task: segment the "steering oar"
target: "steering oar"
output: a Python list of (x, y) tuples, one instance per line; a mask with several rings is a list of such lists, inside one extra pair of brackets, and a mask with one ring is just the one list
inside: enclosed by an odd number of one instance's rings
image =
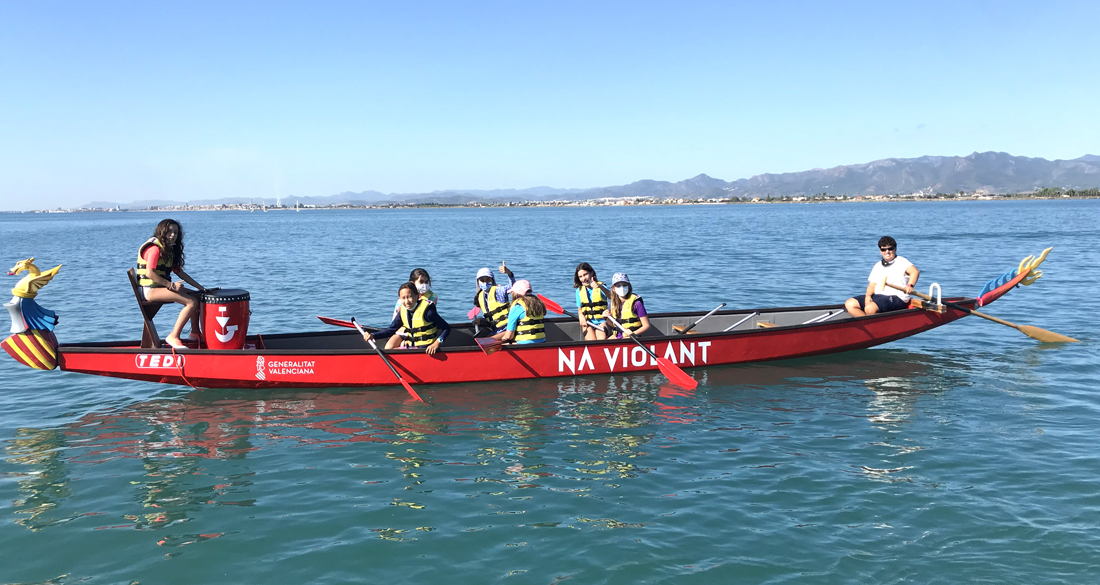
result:
[[(402, 385), (409, 393), (413, 397), (422, 403), (426, 403), (411, 386), (393, 366), (383, 351), (376, 344), (373, 339), (369, 339), (368, 342), (381, 358), (386, 365)], [(356, 321), (353, 316), (351, 322), (360, 333), (365, 335), (365, 331)]]
[[(943, 301), (944, 304), (950, 307), (1015, 329), (1034, 339), (1044, 342), (1052, 343), (1069, 342), (1079, 342), (1079, 340), (1063, 335), (1030, 325), (1020, 325), (1003, 320), (960, 305), (956, 303)], [(914, 290), (910, 294), (928, 301), (935, 301), (931, 296)], [(900, 287), (890, 283), (885, 284), (898, 290), (904, 291), (906, 287)]]

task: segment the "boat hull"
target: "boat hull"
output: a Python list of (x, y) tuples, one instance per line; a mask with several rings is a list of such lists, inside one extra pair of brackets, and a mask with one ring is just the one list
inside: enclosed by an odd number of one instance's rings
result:
[[(59, 367), (65, 371), (207, 388), (290, 388), (392, 386), (397, 381), (379, 357), (367, 348), (357, 349), (350, 343), (359, 339), (342, 334), (348, 349), (269, 349), (265, 343), (294, 336), (249, 337), (258, 348), (239, 350), (194, 350), (140, 349), (136, 342), (113, 344), (63, 344), (59, 349)], [(860, 318), (746, 330), (643, 338), (652, 351), (689, 371), (693, 368), (805, 357), (873, 347), (932, 329), (966, 316), (964, 311), (949, 308), (943, 313), (913, 309)], [(450, 347), (431, 356), (416, 350), (390, 351), (391, 363), (413, 384), (440, 384), (657, 371), (657, 363), (630, 339), (586, 342), (571, 341), (509, 346), (488, 356), (474, 347)], [(974, 307), (975, 299), (952, 299), (963, 306)], [(839, 307), (817, 307), (822, 310)]]

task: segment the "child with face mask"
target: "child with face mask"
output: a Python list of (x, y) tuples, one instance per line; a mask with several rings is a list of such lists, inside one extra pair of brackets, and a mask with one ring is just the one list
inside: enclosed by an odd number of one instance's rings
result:
[[(411, 271), (409, 278), (409, 282), (413, 283), (417, 292), (420, 297), (426, 297), (429, 303), (436, 304), (437, 300), (437, 296), (431, 289), (431, 280), (427, 271), (422, 268), (417, 268)], [(392, 317), (397, 317), (402, 307), (400, 300), (396, 303)]]
[(613, 316), (624, 328), (626, 332), (618, 332), (617, 336), (621, 338), (642, 334), (650, 329), (650, 323), (641, 297), (634, 294), (627, 274), (622, 272), (613, 274), (612, 293), (609, 300), (609, 309), (603, 314)]
[(505, 330), (507, 324), (510, 305), (510, 292), (516, 281), (511, 270), (507, 268), (503, 260), (498, 271), (506, 275), (509, 281), (507, 285), (498, 285), (492, 273), (489, 268), (482, 268), (477, 272), (476, 281), (478, 289), (473, 300), (473, 305), (481, 310), (481, 318), (485, 323), (491, 335), (495, 335)]
[(438, 315), (434, 304), (429, 302), (425, 295), (420, 294), (416, 284), (407, 281), (398, 289), (399, 297), (398, 302), (400, 309), (387, 328), (372, 333), (368, 332), (363, 333), (364, 340), (389, 336), (385, 349), (394, 349), (400, 347), (423, 347), (429, 355), (434, 355), (450, 331), (450, 325)]

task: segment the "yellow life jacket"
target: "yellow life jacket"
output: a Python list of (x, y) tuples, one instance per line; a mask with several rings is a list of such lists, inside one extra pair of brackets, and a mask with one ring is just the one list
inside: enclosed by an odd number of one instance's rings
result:
[(632, 292), (627, 298), (623, 299), (620, 314), (618, 318), (619, 323), (625, 328), (633, 331), (641, 328), (642, 324), (640, 318), (634, 313), (634, 302), (643, 300)]
[(586, 295), (589, 301), (582, 303), (579, 309), (582, 315), (588, 320), (602, 321), (604, 318), (603, 314), (608, 308), (608, 304), (601, 288), (603, 282), (598, 282), (598, 287), (591, 289), (582, 285), (580, 290), (582, 300)]
[(489, 321), (494, 330), (503, 330), (507, 324), (507, 316), (511, 305), (506, 301), (502, 302), (497, 301), (496, 293), (498, 286), (494, 285), (487, 291), (479, 291), (477, 298), (477, 303), (483, 314)]
[[(542, 317), (537, 318), (533, 318), (525, 314), (524, 318), (520, 319), (517, 325), (515, 340), (517, 342), (528, 342), (545, 340), (546, 336), (545, 332), (545, 328)], [(522, 303), (517, 299), (512, 302), (511, 306)]]
[(139, 249), (137, 261), (137, 268), (136, 273), (138, 277), (138, 285), (144, 287), (163, 287), (148, 277), (149, 271), (147, 264), (143, 256), (150, 246), (154, 245), (160, 248), (161, 252), (157, 264), (152, 271), (167, 281), (171, 282), (171, 271), (174, 265), (174, 259), (172, 251), (164, 246), (157, 238), (153, 237), (143, 243)]
[(410, 333), (413, 346), (425, 346), (434, 343), (438, 337), (438, 329), (435, 324), (425, 318), (425, 313), (431, 305), (427, 297), (421, 297), (412, 311), (403, 308), (400, 313), (403, 326)]

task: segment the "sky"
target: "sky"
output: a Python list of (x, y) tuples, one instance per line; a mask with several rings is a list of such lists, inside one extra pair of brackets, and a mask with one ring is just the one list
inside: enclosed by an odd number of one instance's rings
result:
[(0, 1), (0, 210), (17, 210), (77, 206), (91, 201), (188, 200), (228, 197), (287, 198), (373, 190), (389, 193), (544, 186), (582, 188), (625, 184), (642, 179), (678, 181), (703, 173), (726, 180), (901, 157), (995, 151), (1056, 160), (1100, 153), (1100, 52), (1094, 43), (1100, 3), (1092, 2), (514, 2), (66, 2)]

